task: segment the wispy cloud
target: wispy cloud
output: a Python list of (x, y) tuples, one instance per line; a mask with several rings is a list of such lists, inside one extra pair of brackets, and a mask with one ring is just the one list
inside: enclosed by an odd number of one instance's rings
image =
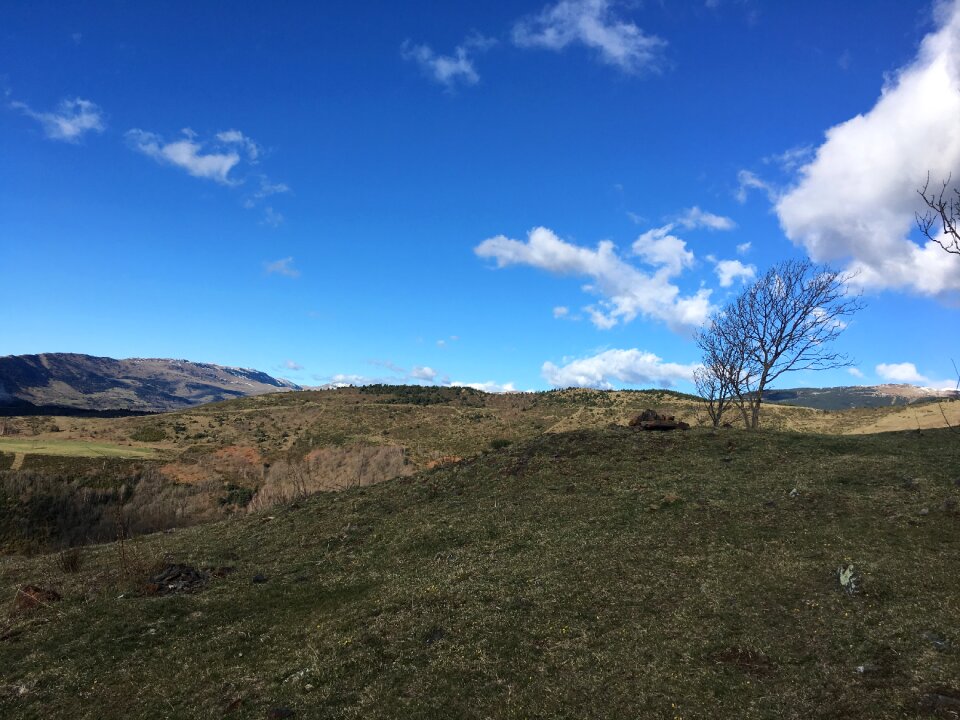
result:
[(104, 131), (105, 127), (103, 112), (99, 106), (91, 101), (80, 98), (62, 100), (55, 111), (47, 112), (39, 112), (32, 109), (28, 104), (18, 101), (11, 101), (9, 106), (40, 123), (45, 135), (49, 139), (73, 143), (78, 143), (86, 133), (93, 132), (99, 133)]
[(681, 296), (678, 288), (670, 279), (694, 260), (683, 241), (670, 235), (662, 228), (641, 235), (633, 245), (633, 253), (655, 268), (653, 272), (645, 272), (621, 258), (612, 242), (606, 240), (599, 243), (596, 248), (581, 247), (562, 240), (551, 230), (539, 226), (530, 232), (526, 242), (512, 239), (502, 235), (485, 240), (473, 249), (479, 257), (495, 259), (498, 268), (514, 265), (527, 265), (561, 275), (577, 275), (589, 277), (593, 283), (583, 289), (602, 297), (597, 306), (588, 306), (584, 309), (598, 328), (608, 329), (622, 322), (630, 322), (639, 315), (665, 322), (673, 329), (686, 329), (699, 326), (713, 309), (710, 303), (710, 290), (702, 288), (691, 296)]
[(301, 365), (293, 360), (289, 359), (284, 362), (283, 367), (288, 370), (295, 371), (300, 371), (305, 368)]
[(298, 278), (301, 274), (299, 270), (294, 267), (294, 257), (286, 257), (275, 261), (264, 263), (264, 269), (267, 274), (274, 274), (292, 278)]
[(831, 128), (811, 159), (796, 171), (796, 185), (774, 202), (784, 233), (818, 262), (848, 262), (848, 269), (857, 273), (855, 282), (870, 289), (896, 288), (932, 296), (960, 292), (960, 261), (945, 254), (934, 242), (914, 243), (915, 211), (925, 209), (917, 192), (929, 175), (935, 184), (952, 176), (955, 187), (960, 179), (960, 61), (960, 0), (934, 3), (939, 27), (925, 37), (914, 60), (889, 77), (873, 108)]
[(243, 150), (246, 154), (249, 161), (253, 163), (257, 162), (261, 152), (260, 146), (250, 138), (245, 135), (241, 131), (234, 129), (216, 133), (216, 139), (225, 145), (237, 147)]
[(714, 214), (703, 210), (697, 206), (693, 206), (682, 213), (676, 220), (676, 224), (686, 229), (691, 229), (704, 228), (712, 230), (725, 231), (729, 231), (736, 228), (736, 224), (731, 218)]
[(265, 207), (264, 217), (261, 223), (275, 228), (280, 226), (284, 222), (285, 218), (282, 214), (274, 210), (271, 206)]
[(581, 45), (595, 50), (601, 62), (614, 66), (627, 73), (658, 72), (662, 67), (666, 41), (654, 35), (646, 33), (633, 22), (622, 17), (615, 10), (616, 6), (625, 4), (612, 0), (561, 0), (544, 8), (538, 14), (522, 19), (513, 26), (512, 41), (519, 47), (547, 49), (561, 51), (572, 45)]
[(777, 189), (771, 184), (752, 171), (744, 169), (738, 172), (738, 187), (734, 194), (737, 201), (742, 204), (746, 203), (751, 190), (758, 190), (762, 192), (766, 195), (770, 202), (776, 202), (778, 195)]
[(416, 63), (427, 77), (451, 90), (458, 85), (475, 85), (480, 78), (474, 64), (474, 55), (496, 44), (494, 40), (478, 35), (473, 35), (455, 48), (452, 55), (437, 54), (429, 45), (412, 43), (407, 40), (401, 47), (402, 57)]
[(131, 129), (126, 134), (127, 141), (133, 149), (161, 163), (179, 167), (195, 177), (212, 180), (225, 185), (236, 185), (239, 181), (231, 178), (230, 173), (241, 161), (241, 157), (234, 143), (219, 143), (209, 150), (205, 148), (206, 143), (197, 140), (195, 133), (188, 129), (183, 131), (183, 137), (167, 143), (157, 134), (139, 129)]
[(601, 389), (612, 389), (616, 384), (627, 385), (638, 385), (653, 384), (663, 387), (671, 387), (676, 381), (692, 379), (697, 364), (681, 364), (665, 362), (653, 353), (636, 349), (611, 349), (589, 357), (566, 361), (561, 367), (546, 361), (542, 367), (542, 376), (552, 387), (587, 387)]

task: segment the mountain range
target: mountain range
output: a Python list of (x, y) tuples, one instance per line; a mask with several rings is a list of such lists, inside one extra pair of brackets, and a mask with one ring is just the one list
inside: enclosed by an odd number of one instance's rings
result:
[(217, 401), (281, 391), (301, 390), (300, 386), (257, 370), (222, 366), (185, 360), (140, 358), (118, 359), (71, 353), (43, 353), (38, 355), (0, 356), (0, 414), (58, 413), (69, 414), (95, 414), (164, 412)]

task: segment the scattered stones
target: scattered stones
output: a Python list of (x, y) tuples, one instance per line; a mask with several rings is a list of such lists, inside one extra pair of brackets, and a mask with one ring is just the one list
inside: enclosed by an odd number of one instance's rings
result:
[(51, 589), (47, 589), (33, 585), (28, 585), (18, 588), (14, 601), (14, 608), (21, 611), (28, 611), (62, 600), (60, 594)]
[(674, 416), (668, 416), (660, 414), (650, 409), (646, 409), (640, 414), (636, 416), (629, 421), (629, 426), (637, 428), (644, 431), (662, 431), (685, 430), (689, 429), (689, 424), (681, 421), (677, 421)]
[(208, 574), (188, 565), (177, 563), (172, 563), (163, 568), (160, 572), (150, 578), (143, 588), (144, 594), (155, 596), (194, 591), (206, 583), (209, 578)]

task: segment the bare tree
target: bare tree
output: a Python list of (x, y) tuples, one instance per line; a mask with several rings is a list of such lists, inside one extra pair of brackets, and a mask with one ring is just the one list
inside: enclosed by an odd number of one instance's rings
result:
[(848, 295), (847, 287), (850, 276), (805, 260), (786, 260), (771, 268), (746, 289), (730, 304), (713, 315), (696, 337), (697, 344), (703, 352), (703, 372), (713, 376), (711, 383), (718, 394), (722, 391), (739, 409), (747, 428), (756, 429), (759, 425), (759, 414), (765, 390), (784, 373), (805, 370), (823, 370), (849, 366), (853, 363), (846, 355), (833, 351), (830, 346), (846, 326), (846, 319), (862, 307), (859, 296)]
[[(960, 224), (960, 188), (950, 188), (951, 176), (944, 181), (938, 192), (930, 189), (930, 179), (928, 174), (927, 182), (918, 192), (929, 209), (925, 214), (916, 213), (916, 221), (919, 228), (927, 238), (937, 243), (948, 253), (960, 255), (960, 234), (957, 229)], [(938, 225), (941, 232), (935, 231)]]

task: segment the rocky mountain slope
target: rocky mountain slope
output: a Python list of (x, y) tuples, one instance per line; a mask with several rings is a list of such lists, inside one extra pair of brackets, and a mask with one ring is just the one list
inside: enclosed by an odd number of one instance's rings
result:
[(124, 411), (157, 412), (181, 409), (205, 403), (300, 388), (289, 381), (276, 379), (260, 371), (170, 359), (117, 359), (69, 353), (46, 353), (36, 355), (0, 356), (0, 408), (27, 414), (32, 410), (53, 407), (75, 411)]

